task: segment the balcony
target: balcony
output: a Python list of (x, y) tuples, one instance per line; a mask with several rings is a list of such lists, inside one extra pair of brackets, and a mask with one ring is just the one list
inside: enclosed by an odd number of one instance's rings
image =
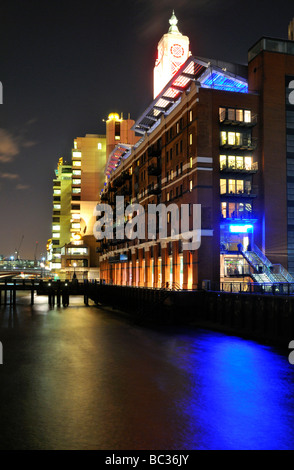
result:
[(250, 165), (244, 164), (246, 163), (239, 165), (230, 165), (227, 163), (222, 163), (220, 167), (220, 171), (221, 173), (244, 174), (248, 175), (249, 174), (253, 174), (257, 173), (258, 169), (258, 162), (255, 162)]
[(151, 176), (159, 176), (161, 173), (161, 169), (160, 165), (155, 165), (153, 164), (148, 167), (148, 175)]
[(148, 151), (148, 158), (150, 159), (156, 157), (156, 158), (160, 158), (161, 156), (161, 149), (155, 149), (149, 148)]
[(231, 141), (228, 139), (224, 141), (222, 139), (220, 143), (220, 148), (222, 149), (226, 149), (244, 151), (252, 151), (256, 149), (257, 147), (257, 139), (255, 138), (248, 138), (241, 135), (239, 139), (231, 140)]
[(131, 185), (126, 185), (122, 187), (120, 191), (119, 190), (120, 195), (132, 195), (132, 189)]
[(162, 189), (158, 186), (155, 187), (154, 185), (149, 185), (147, 189), (148, 189), (148, 194), (151, 195), (156, 195), (160, 194), (161, 190)]
[(131, 179), (132, 177), (132, 176), (128, 171), (124, 171), (121, 176), (123, 182), (125, 182)]
[(226, 215), (226, 217), (224, 217), (224, 213), (220, 212), (220, 216), (221, 222), (226, 223), (232, 223), (232, 221), (238, 222), (239, 221), (246, 221), (251, 220), (249, 221), (257, 220), (258, 216), (256, 212), (243, 210), (245, 211), (238, 210), (240, 211), (235, 211), (231, 213)]
[(220, 194), (221, 198), (221, 200), (236, 199), (244, 199), (253, 198), (257, 197), (257, 188), (258, 187), (254, 186), (250, 189), (238, 190), (227, 191), (225, 192)]
[(237, 126), (250, 128), (254, 127), (257, 123), (257, 114), (252, 115), (252, 114), (248, 115), (245, 119), (242, 111), (241, 113), (235, 112), (239, 110), (231, 109), (222, 109), (220, 112), (219, 118), (219, 122), (222, 124), (236, 127)]

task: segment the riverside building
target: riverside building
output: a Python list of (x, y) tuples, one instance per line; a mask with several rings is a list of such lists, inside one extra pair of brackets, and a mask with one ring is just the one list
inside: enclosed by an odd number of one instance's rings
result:
[(71, 163), (63, 161), (60, 157), (53, 181), (53, 200), (52, 223), (52, 237), (47, 244), (47, 256), (49, 267), (52, 272), (58, 272), (61, 268), (61, 249), (65, 244), (70, 242), (70, 233), (71, 219), (70, 214), (71, 202), (72, 180), (72, 168)]
[[(115, 211), (116, 196), (125, 196), (125, 205), (139, 203), (148, 213), (148, 204), (189, 204), (191, 229), (193, 204), (201, 204), (201, 244), (198, 250), (183, 250), (183, 240), (172, 237), (171, 219), (168, 215), (168, 233), (166, 238), (130, 240), (106, 239), (99, 241), (97, 250), (100, 255), (100, 277), (108, 283), (159, 288), (165, 286), (187, 289), (205, 287), (247, 289), (250, 283), (273, 285), (279, 282), (286, 283), (293, 282), (294, 268), (294, 44), (289, 33), (289, 40), (262, 38), (248, 50), (248, 66), (193, 56), (189, 53), (189, 42), (179, 33), (176, 16), (172, 15), (169, 32), (160, 40), (154, 75), (154, 99), (132, 128), (142, 138), (131, 147), (117, 147), (107, 161), (105, 172), (108, 181), (101, 194), (101, 202), (110, 204)], [(185, 61), (172, 69), (172, 63), (180, 53)], [(170, 77), (164, 84), (163, 76)], [(166, 54), (163, 68), (163, 50)]]
[(52, 238), (48, 243), (48, 257), (52, 272), (62, 280), (76, 278), (80, 281), (87, 279), (99, 279), (99, 256), (96, 251), (97, 245), (93, 233), (93, 227), (96, 220), (94, 213), (97, 200), (105, 182), (104, 170), (109, 156), (117, 145), (122, 145), (126, 148), (130, 148), (138, 139), (131, 129), (135, 121), (130, 118), (126, 119), (116, 113), (111, 113), (106, 121), (106, 135), (90, 134), (74, 139), (71, 164), (62, 164), (64, 160), (60, 159), (53, 185), (53, 207)]

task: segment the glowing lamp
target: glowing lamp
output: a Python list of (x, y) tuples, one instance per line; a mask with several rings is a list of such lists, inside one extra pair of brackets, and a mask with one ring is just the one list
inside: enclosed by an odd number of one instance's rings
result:
[(108, 120), (113, 120), (118, 121), (120, 120), (120, 116), (116, 113), (111, 113), (110, 115), (109, 113)]

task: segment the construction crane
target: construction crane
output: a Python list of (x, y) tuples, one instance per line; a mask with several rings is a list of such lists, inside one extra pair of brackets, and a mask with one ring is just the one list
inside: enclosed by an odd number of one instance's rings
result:
[(19, 260), (20, 259), (19, 255), (21, 246), (24, 238), (24, 236), (23, 234), (18, 248), (18, 250), (16, 247), (15, 252), (15, 256), (16, 260)]

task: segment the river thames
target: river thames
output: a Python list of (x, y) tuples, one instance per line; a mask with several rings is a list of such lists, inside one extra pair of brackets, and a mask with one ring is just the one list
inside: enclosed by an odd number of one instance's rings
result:
[(92, 305), (84, 307), (82, 297), (72, 298), (69, 308), (49, 308), (46, 297), (36, 297), (34, 306), (30, 307), (28, 297), (19, 297), (16, 307), (0, 307), (0, 340), (3, 346), (3, 363), (0, 367), (0, 450), (189, 450), (294, 449), (294, 366), (287, 361), (289, 352), (255, 342), (203, 329), (192, 328), (149, 328), (136, 325), (125, 317)]

